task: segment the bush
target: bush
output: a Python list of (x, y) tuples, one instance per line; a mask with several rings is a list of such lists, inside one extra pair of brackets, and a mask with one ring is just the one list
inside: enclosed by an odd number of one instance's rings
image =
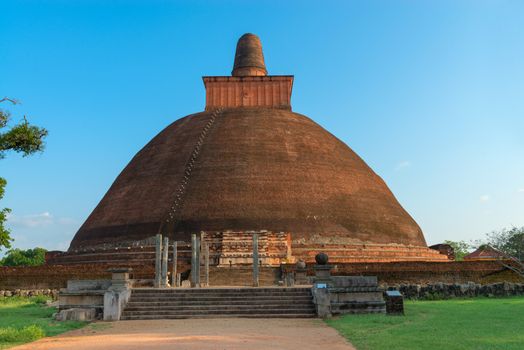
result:
[(27, 342), (34, 341), (41, 338), (45, 337), (45, 333), (43, 329), (36, 325), (30, 325), (25, 327), (17, 329), (12, 327), (0, 328), (0, 342)]
[(25, 250), (17, 249), (13, 249), (9, 250), (4, 258), (0, 261), (0, 265), (5, 266), (37, 266), (45, 264), (45, 256), (46, 250), (43, 248), (38, 248)]
[(0, 297), (0, 306), (4, 305), (5, 306), (15, 306), (38, 305), (45, 305), (48, 301), (53, 299), (49, 296), (39, 295), (38, 296), (26, 297), (19, 296), (5, 297)]
[(52, 299), (48, 296), (41, 295), (37, 295), (30, 298), (30, 300), (36, 304), (43, 305), (47, 303), (47, 301), (51, 300)]

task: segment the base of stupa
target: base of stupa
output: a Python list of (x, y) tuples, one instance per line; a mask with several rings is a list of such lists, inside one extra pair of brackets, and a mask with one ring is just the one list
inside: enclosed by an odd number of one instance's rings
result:
[[(329, 240), (324, 241), (316, 239), (312, 242), (306, 242), (302, 239), (293, 240), (293, 234), (284, 232), (263, 231), (238, 231), (206, 232), (202, 233), (202, 247), (209, 246), (210, 266), (224, 267), (243, 266), (250, 266), (253, 262), (253, 234), (258, 234), (259, 262), (261, 266), (271, 266), (276, 267), (282, 264), (293, 264), (300, 260), (313, 264), (316, 253), (323, 252), (328, 254), (330, 263), (360, 263), (417, 261), (424, 262), (445, 262), (449, 261), (447, 256), (424, 246), (419, 246), (395, 244), (357, 243), (338, 239), (337, 241)], [(145, 265), (154, 264), (155, 254), (154, 240), (147, 239), (139, 242), (122, 242), (82, 248), (61, 253), (55, 254), (47, 261), (51, 264), (118, 264), (122, 266)], [(178, 260), (180, 264), (189, 266), (191, 257), (191, 248), (189, 242), (178, 242)], [(167, 256), (172, 257), (172, 249)]]

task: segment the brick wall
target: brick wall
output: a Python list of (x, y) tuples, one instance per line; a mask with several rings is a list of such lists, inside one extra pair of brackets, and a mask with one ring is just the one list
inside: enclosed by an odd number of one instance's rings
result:
[[(410, 284), (453, 283), (461, 283), (472, 282), (486, 284), (508, 281), (508, 282), (522, 283), (524, 280), (515, 273), (504, 268), (496, 261), (479, 261), (465, 262), (402, 262), (380, 263), (338, 263), (332, 275), (364, 275), (377, 276), (380, 284), (397, 284), (401, 283)], [(112, 276), (107, 272), (108, 266), (97, 264), (85, 264), (83, 265), (47, 265), (36, 267), (0, 267), (0, 289), (10, 290), (19, 289), (56, 289), (65, 287), (68, 279), (107, 279)], [(154, 277), (154, 266), (134, 266), (131, 278), (139, 279), (149, 279)], [(178, 265), (178, 272), (183, 272), (189, 270), (189, 265), (185, 263)], [(308, 264), (308, 274), (313, 275), (312, 265)]]

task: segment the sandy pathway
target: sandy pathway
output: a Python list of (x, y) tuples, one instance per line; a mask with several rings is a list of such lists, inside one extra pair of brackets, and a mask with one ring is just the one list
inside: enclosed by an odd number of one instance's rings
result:
[(181, 320), (123, 321), (111, 323), (96, 323), (81, 329), (21, 346), (11, 349), (22, 350), (64, 349), (71, 350), (122, 350), (149, 349), (153, 350), (168, 349), (247, 349), (251, 350), (268, 349), (315, 349), (346, 350), (355, 349), (333, 329), (325, 325), (321, 320), (315, 319), (189, 319)]

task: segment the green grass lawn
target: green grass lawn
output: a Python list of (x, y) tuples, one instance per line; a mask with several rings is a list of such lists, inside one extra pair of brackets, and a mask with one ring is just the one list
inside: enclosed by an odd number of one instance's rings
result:
[(430, 350), (434, 349), (463, 350), (491, 349), (496, 350), (524, 350), (524, 297), (513, 297), (511, 298), (490, 298), (458, 299), (435, 301), (405, 301), (405, 316), (365, 315), (347, 315), (327, 320), (328, 324), (336, 329), (344, 336), (359, 350), (406, 350), (413, 349)]
[(56, 335), (70, 330), (80, 328), (87, 324), (86, 322), (77, 322), (73, 321), (61, 322), (54, 321), (51, 317), (56, 310), (55, 308), (47, 307), (45, 304), (46, 299), (41, 297), (24, 298), (12, 297), (6, 298), (0, 297), (0, 349), (5, 349), (9, 347), (36, 340), (43, 337)]

